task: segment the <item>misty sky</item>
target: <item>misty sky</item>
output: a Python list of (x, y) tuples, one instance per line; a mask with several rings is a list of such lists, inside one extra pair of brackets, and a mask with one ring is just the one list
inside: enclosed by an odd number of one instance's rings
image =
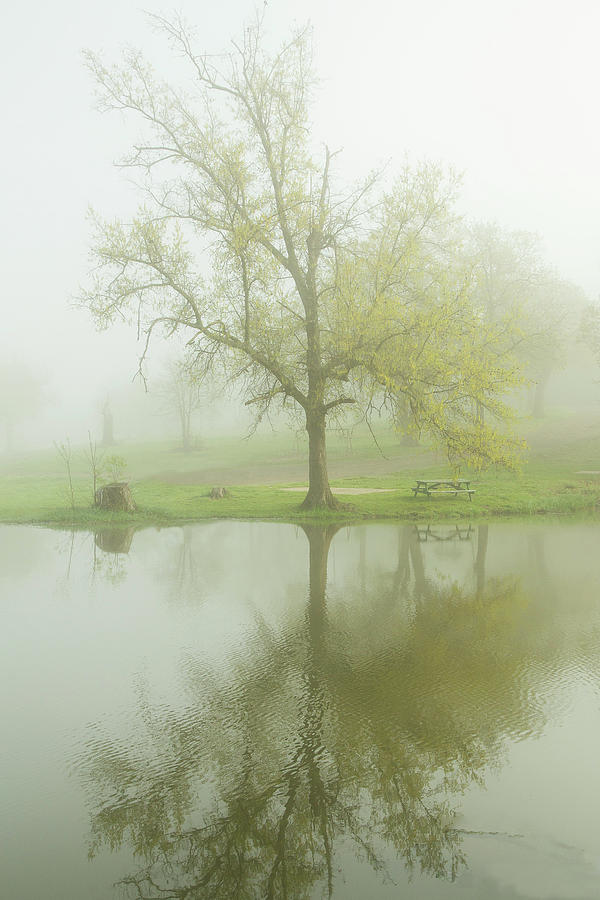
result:
[[(399, 167), (405, 158), (442, 160), (465, 173), (460, 209), (473, 217), (540, 233), (550, 262), (596, 299), (600, 292), (600, 119), (598, 115), (600, 6), (597, 0), (493, 2), (468, 0), (418, 2), (306, 0), (268, 0), (266, 25), (276, 44), (284, 39), (293, 23), (314, 25), (317, 68), (323, 81), (314, 119), (318, 137), (333, 148), (344, 147), (344, 172), (356, 178), (387, 159)], [(52, 4), (13, 2), (3, 14), (0, 62), (2, 93), (2, 327), (0, 351), (4, 359), (28, 359), (49, 382), (57, 422), (96, 407), (104, 394), (133, 376), (138, 349), (133, 334), (125, 330), (96, 335), (88, 315), (68, 308), (88, 265), (86, 209), (90, 203), (108, 217), (134, 208), (135, 197), (111, 162), (126, 151), (133, 131), (118, 115), (101, 115), (93, 109), (93, 86), (80, 58), (83, 47), (101, 51), (111, 61), (125, 43), (143, 48), (167, 77), (171, 59), (162, 39), (150, 31), (138, 2), (110, 0), (92, 4), (60, 0)], [(218, 53), (252, 16), (256, 4), (242, 0), (220, 0), (216, 3), (184, 1), (176, 6), (197, 29), (198, 46)], [(168, 14), (170, 7), (149, 0), (145, 9)]]

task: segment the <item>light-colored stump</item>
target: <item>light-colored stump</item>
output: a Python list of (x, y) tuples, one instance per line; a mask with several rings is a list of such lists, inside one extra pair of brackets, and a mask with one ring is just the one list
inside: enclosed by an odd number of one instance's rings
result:
[(114, 482), (101, 487), (96, 491), (95, 498), (96, 506), (100, 508), (115, 511), (135, 512), (136, 508), (128, 482)]
[(213, 487), (208, 495), (212, 499), (221, 499), (229, 497), (230, 495), (226, 488), (222, 487)]

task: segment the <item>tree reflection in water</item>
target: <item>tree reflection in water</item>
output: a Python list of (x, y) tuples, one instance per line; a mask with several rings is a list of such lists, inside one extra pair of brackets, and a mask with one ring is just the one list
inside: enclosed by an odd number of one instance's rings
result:
[(485, 582), (484, 570), (488, 536), (479, 532), (472, 590), (427, 578), (419, 538), (412, 526), (399, 528), (398, 566), (365, 595), (365, 573), (346, 591), (334, 617), (328, 609), (326, 586), (329, 548), (339, 526), (304, 525), (309, 547), (309, 595), (304, 617), (288, 620), (280, 631), (272, 628), (257, 613), (253, 636), (227, 676), (207, 672), (200, 659), (188, 665), (189, 705), (182, 711), (141, 700), (147, 733), (134, 745), (103, 739), (88, 743), (80, 769), (92, 797), (92, 856), (103, 844), (115, 849), (127, 843), (141, 863), (122, 883), (128, 895), (141, 898), (308, 898), (319, 888), (331, 898), (340, 855), (352, 851), (387, 878), (385, 861), (391, 847), (410, 870), (453, 880), (465, 863), (454, 808), (462, 791), (500, 760), (506, 734), (536, 730), (542, 723), (541, 704), (524, 703), (524, 660), (532, 648), (514, 639), (523, 602), (518, 582), (513, 578)]

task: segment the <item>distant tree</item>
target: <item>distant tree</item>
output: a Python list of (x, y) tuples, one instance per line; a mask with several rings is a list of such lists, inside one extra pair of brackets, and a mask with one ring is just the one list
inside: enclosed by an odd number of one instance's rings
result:
[(428, 432), (453, 458), (482, 463), (510, 463), (518, 443), (488, 426), (472, 423), (472, 404), (481, 402), (500, 419), (509, 414), (501, 396), (520, 379), (512, 355), (511, 323), (498, 319), (488, 323), (473, 320), (470, 271), (461, 258), (459, 237), (452, 205), (457, 183), (434, 165), (405, 170), (388, 191), (374, 174), (352, 189), (334, 187), (335, 152), (325, 148), (319, 160), (312, 154), (309, 112), (315, 86), (308, 29), (295, 34), (279, 53), (271, 56), (264, 50), (260, 23), (245, 30), (241, 41), (221, 58), (197, 53), (183, 24), (153, 19), (189, 65), (194, 87), (186, 93), (158, 80), (139, 53), (127, 53), (123, 67), (108, 68), (91, 52), (87, 61), (99, 87), (100, 107), (137, 114), (147, 131), (123, 165), (143, 171), (144, 204), (130, 224), (94, 219), (96, 270), (82, 298), (101, 328), (124, 317), (145, 331), (144, 359), (153, 334), (184, 332), (191, 352), (199, 360), (218, 359), (261, 414), (276, 400), (299, 407), (309, 438), (309, 487), (303, 507), (337, 506), (328, 484), (325, 428), (342, 405), (393, 410), (397, 397), (409, 404), (416, 430)]
[[(573, 340), (578, 311), (583, 304), (583, 292), (576, 286), (558, 276), (544, 261), (538, 238), (531, 233), (520, 231), (509, 231), (489, 223), (476, 223), (470, 226), (468, 239), (474, 272), (476, 288), (473, 296), (479, 315), (489, 324), (512, 315), (518, 323), (519, 334), (515, 346), (515, 354), (521, 363), (523, 372), (535, 385), (532, 413), (537, 417), (543, 417), (545, 409), (545, 391), (550, 375), (565, 365), (568, 346)], [(481, 421), (485, 413), (485, 404), (481, 404), (476, 412)]]
[(114, 436), (114, 421), (109, 399), (107, 397), (102, 405), (101, 412), (103, 421), (102, 438), (102, 447), (108, 447), (114, 445), (115, 441)]
[(163, 412), (176, 416), (178, 423), (182, 449), (187, 452), (192, 449), (193, 439), (192, 427), (194, 414), (200, 406), (202, 399), (202, 383), (199, 371), (184, 360), (177, 360), (170, 364), (166, 375), (159, 386), (159, 394), (161, 399)]
[(64, 441), (59, 443), (55, 442), (54, 446), (58, 454), (65, 464), (67, 478), (69, 502), (73, 513), (75, 509), (75, 499), (72, 470), (73, 454), (71, 443), (69, 437)]
[(592, 354), (596, 363), (600, 366), (600, 296), (597, 304), (588, 304), (582, 309), (578, 330), (578, 337), (579, 341), (588, 347)]
[(15, 428), (23, 422), (36, 416), (44, 405), (44, 392), (42, 382), (25, 364), (14, 361), (0, 363), (0, 422), (4, 431), (5, 445), (8, 452), (12, 449)]
[(95, 506), (97, 502), (97, 490), (99, 481), (103, 474), (104, 468), (104, 454), (98, 448), (96, 441), (93, 440), (90, 431), (88, 431), (88, 445), (84, 452), (84, 458), (88, 465), (92, 481), (92, 501)]
[(527, 338), (523, 344), (524, 370), (531, 378), (535, 385), (532, 413), (535, 418), (542, 418), (545, 414), (545, 400), (546, 390), (550, 377), (565, 366), (577, 335), (577, 322), (585, 302), (584, 294), (581, 289), (567, 281), (551, 275), (538, 291), (537, 296), (533, 295), (525, 311), (524, 327)]

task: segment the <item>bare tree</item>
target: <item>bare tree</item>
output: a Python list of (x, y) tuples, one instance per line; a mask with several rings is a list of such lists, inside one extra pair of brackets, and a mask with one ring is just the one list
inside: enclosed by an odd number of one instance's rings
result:
[[(539, 419), (545, 414), (545, 392), (550, 376), (565, 364), (568, 347), (575, 337), (577, 316), (584, 304), (584, 295), (580, 288), (560, 277), (544, 261), (539, 240), (536, 235), (521, 231), (509, 231), (489, 223), (475, 223), (470, 226), (468, 239), (473, 261), (476, 289), (474, 293), (475, 306), (480, 316), (489, 323), (507, 315), (513, 315), (518, 323), (518, 334), (515, 351), (524, 373), (534, 386), (533, 415)], [(475, 411), (479, 421), (483, 423), (486, 407), (482, 402)]]
[(97, 496), (98, 482), (103, 473), (104, 453), (99, 450), (96, 441), (92, 440), (91, 432), (88, 430), (88, 446), (84, 453), (85, 458), (88, 464), (92, 480), (92, 495), (93, 505), (97, 505)]
[(72, 511), (74, 514), (75, 506), (74, 489), (72, 475), (72, 448), (69, 437), (66, 440), (60, 443), (55, 442), (54, 445), (57, 452), (64, 463), (66, 468), (69, 498)]
[(38, 414), (44, 403), (44, 392), (41, 382), (26, 364), (14, 361), (0, 363), (0, 421), (5, 431), (5, 444), (8, 452), (12, 449), (15, 428), (24, 421)]
[(102, 447), (108, 447), (114, 445), (114, 421), (109, 399), (107, 396), (102, 406), (101, 411), (103, 420), (102, 441)]
[(163, 411), (176, 417), (178, 423), (182, 449), (186, 452), (191, 451), (193, 444), (193, 424), (194, 414), (200, 407), (202, 400), (202, 383), (198, 369), (194, 369), (186, 360), (177, 360), (170, 364), (168, 371), (159, 388)]

